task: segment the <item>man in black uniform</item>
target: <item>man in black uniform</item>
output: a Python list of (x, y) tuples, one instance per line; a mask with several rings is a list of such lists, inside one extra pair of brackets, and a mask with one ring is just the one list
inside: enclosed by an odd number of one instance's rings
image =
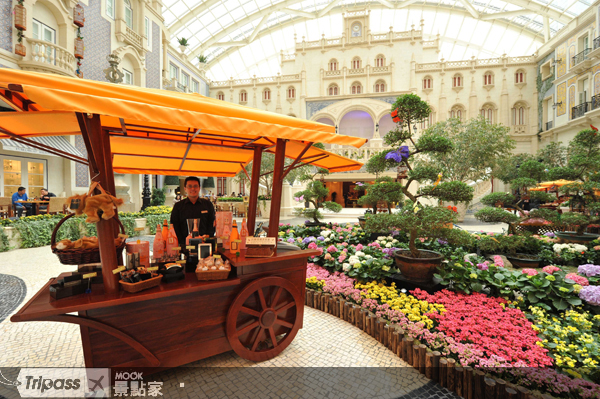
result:
[(215, 211), (212, 203), (207, 199), (199, 197), (200, 185), (199, 177), (191, 176), (185, 179), (184, 187), (187, 194), (187, 198), (176, 203), (173, 207), (170, 220), (174, 227), (180, 246), (184, 247), (186, 238), (189, 234), (187, 220), (197, 218), (201, 219), (198, 227), (200, 235), (205, 235), (214, 236), (216, 229), (214, 225), (215, 219)]

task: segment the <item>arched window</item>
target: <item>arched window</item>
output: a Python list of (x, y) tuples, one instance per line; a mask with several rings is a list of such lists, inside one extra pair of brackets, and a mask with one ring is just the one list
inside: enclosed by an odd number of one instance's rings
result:
[(431, 108), (431, 112), (428, 117), (424, 119), (421, 123), (421, 128), (422, 130), (426, 129), (430, 127), (434, 124), (434, 112), (433, 108)]
[(240, 93), (240, 103), (246, 103), (247, 101), (247, 92), (244, 90), (243, 89)]
[(328, 70), (330, 71), (334, 71), (338, 70), (338, 61), (335, 59), (331, 59), (328, 64)]
[(423, 89), (431, 89), (432, 87), (432, 80), (431, 76), (426, 76), (423, 80)]
[(515, 84), (525, 83), (525, 71), (522, 69), (520, 69), (515, 72)]
[(225, 96), (223, 92), (221, 92), (221, 91), (217, 93), (217, 99), (220, 100), (224, 101), (225, 100)]
[(351, 93), (354, 94), (361, 94), (362, 92), (362, 86), (360, 82), (354, 82), (351, 87)]
[(330, 96), (334, 96), (338, 95), (339, 91), (338, 86), (335, 84), (331, 84), (328, 88), (328, 95)]
[(463, 78), (461, 74), (456, 74), (453, 76), (452, 87), (463, 87)]
[(484, 86), (493, 85), (494, 83), (494, 76), (492, 72), (489, 71), (484, 74), (484, 83), (483, 81)]
[(515, 104), (512, 110), (512, 124), (516, 126), (519, 125), (526, 125), (527, 121), (526, 122), (527, 110), (526, 104), (520, 102)]
[(271, 92), (269, 88), (265, 88), (263, 92), (263, 100), (266, 101), (270, 101), (271, 99)]
[(287, 98), (290, 99), (295, 99), (296, 97), (295, 88), (293, 86), (289, 86), (287, 90)]
[(465, 110), (463, 106), (457, 104), (452, 107), (450, 113), (450, 117), (452, 118), (456, 118), (462, 121), (465, 118), (466, 114)]
[(133, 11), (132, 7), (131, 2), (130, 0), (124, 0), (125, 10), (125, 18), (126, 24), (129, 28), (133, 29)]
[(487, 104), (484, 104), (480, 111), (480, 115), (487, 121), (490, 123), (495, 123), (495, 112), (496, 108), (494, 104), (489, 103), (485, 103)]
[(384, 55), (381, 54), (377, 56), (375, 60), (375, 67), (384, 67), (385, 65), (385, 59)]
[(352, 59), (351, 68), (352, 69), (360, 69), (361, 67), (361, 60), (359, 57), (355, 57)]
[(386, 91), (385, 83), (383, 80), (379, 80), (375, 83), (374, 90), (377, 93), (381, 93)]

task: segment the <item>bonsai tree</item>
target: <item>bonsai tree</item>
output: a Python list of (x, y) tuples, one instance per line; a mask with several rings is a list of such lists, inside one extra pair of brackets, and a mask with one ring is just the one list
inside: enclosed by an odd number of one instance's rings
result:
[(402, 203), (403, 199), (403, 194), (401, 188), (401, 183), (395, 182), (391, 177), (379, 177), (373, 184), (361, 185), (357, 185), (354, 189), (357, 191), (363, 191), (367, 193), (358, 199), (358, 204), (362, 206), (366, 205), (372, 208), (374, 214), (377, 213), (377, 204), (381, 201), (385, 202), (389, 213), (392, 213), (392, 205), (395, 203)]
[[(450, 153), (454, 147), (452, 140), (438, 132), (427, 130), (417, 138), (411, 126), (427, 118), (431, 111), (429, 105), (416, 95), (408, 94), (398, 97), (392, 108), (391, 116), (397, 127), (388, 133), (383, 140), (393, 149), (385, 155), (384, 167), (403, 166), (408, 169), (408, 180), (399, 182), (398, 187), (411, 204), (403, 207), (399, 214), (390, 215), (373, 215), (367, 219), (367, 230), (379, 233), (380, 227), (391, 228), (401, 228), (410, 234), (409, 246), (412, 257), (419, 258), (420, 254), (414, 241), (420, 236), (430, 237), (449, 234), (443, 230), (452, 230), (443, 227), (456, 220), (453, 212), (447, 208), (420, 204), (418, 200), (422, 197), (438, 200), (457, 202), (470, 202), (473, 197), (473, 188), (460, 181), (442, 181), (443, 175), (441, 167), (423, 162), (422, 156), (432, 157), (436, 154)], [(416, 181), (422, 185), (418, 190), (410, 190)]]
[(336, 202), (328, 201), (322, 201), (329, 195), (329, 189), (326, 188), (320, 180), (312, 180), (307, 183), (307, 188), (304, 190), (297, 193), (297, 198), (301, 201), (305, 201), (311, 203), (315, 208), (295, 208), (294, 213), (295, 215), (313, 219), (313, 223), (320, 223), (319, 218), (323, 218), (321, 213), (319, 210), (321, 206), (323, 209), (337, 213), (342, 210), (342, 206)]

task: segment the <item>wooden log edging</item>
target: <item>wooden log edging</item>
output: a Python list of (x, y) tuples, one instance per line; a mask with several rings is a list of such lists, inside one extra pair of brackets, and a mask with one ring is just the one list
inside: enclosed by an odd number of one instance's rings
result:
[(538, 399), (554, 399), (548, 394), (542, 395), (536, 392), (536, 396), (527, 388), (510, 384), (499, 378), (487, 376), (482, 370), (459, 366), (454, 359), (444, 358), (439, 351), (432, 351), (425, 345), (407, 336), (406, 332), (397, 325), (387, 323), (383, 318), (379, 318), (370, 311), (348, 301), (341, 297), (306, 288), (305, 305), (330, 314), (350, 323), (367, 333), (381, 343), (399, 357), (422, 374), (465, 399)]

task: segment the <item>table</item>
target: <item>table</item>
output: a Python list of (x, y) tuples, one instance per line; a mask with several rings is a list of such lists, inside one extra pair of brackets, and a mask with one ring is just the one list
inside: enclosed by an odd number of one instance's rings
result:
[(39, 205), (42, 204), (49, 204), (49, 201), (39, 200), (26, 200), (28, 201), (19, 200), (18, 203), (27, 203), (32, 205), (31, 209), (32, 211), (32, 215), (38, 215), (39, 213)]
[[(48, 321), (72, 323), (80, 325), (86, 367), (148, 367), (160, 369), (178, 366), (232, 350), (245, 359), (256, 361), (271, 359), (285, 349), (302, 326), (303, 318), (307, 257), (320, 254), (315, 250), (281, 252), (269, 258), (246, 258), (244, 249), (239, 257), (229, 252), (220, 251), (223, 256), (231, 260), (232, 269), (227, 280), (198, 281), (194, 273), (187, 273), (184, 280), (161, 285), (138, 293), (118, 292), (114, 294), (105, 294), (103, 284), (93, 284), (91, 293), (55, 300), (50, 297), (49, 288), (53, 278), (11, 318), (11, 322)], [(277, 345), (269, 347), (269, 337), (278, 337)]]

